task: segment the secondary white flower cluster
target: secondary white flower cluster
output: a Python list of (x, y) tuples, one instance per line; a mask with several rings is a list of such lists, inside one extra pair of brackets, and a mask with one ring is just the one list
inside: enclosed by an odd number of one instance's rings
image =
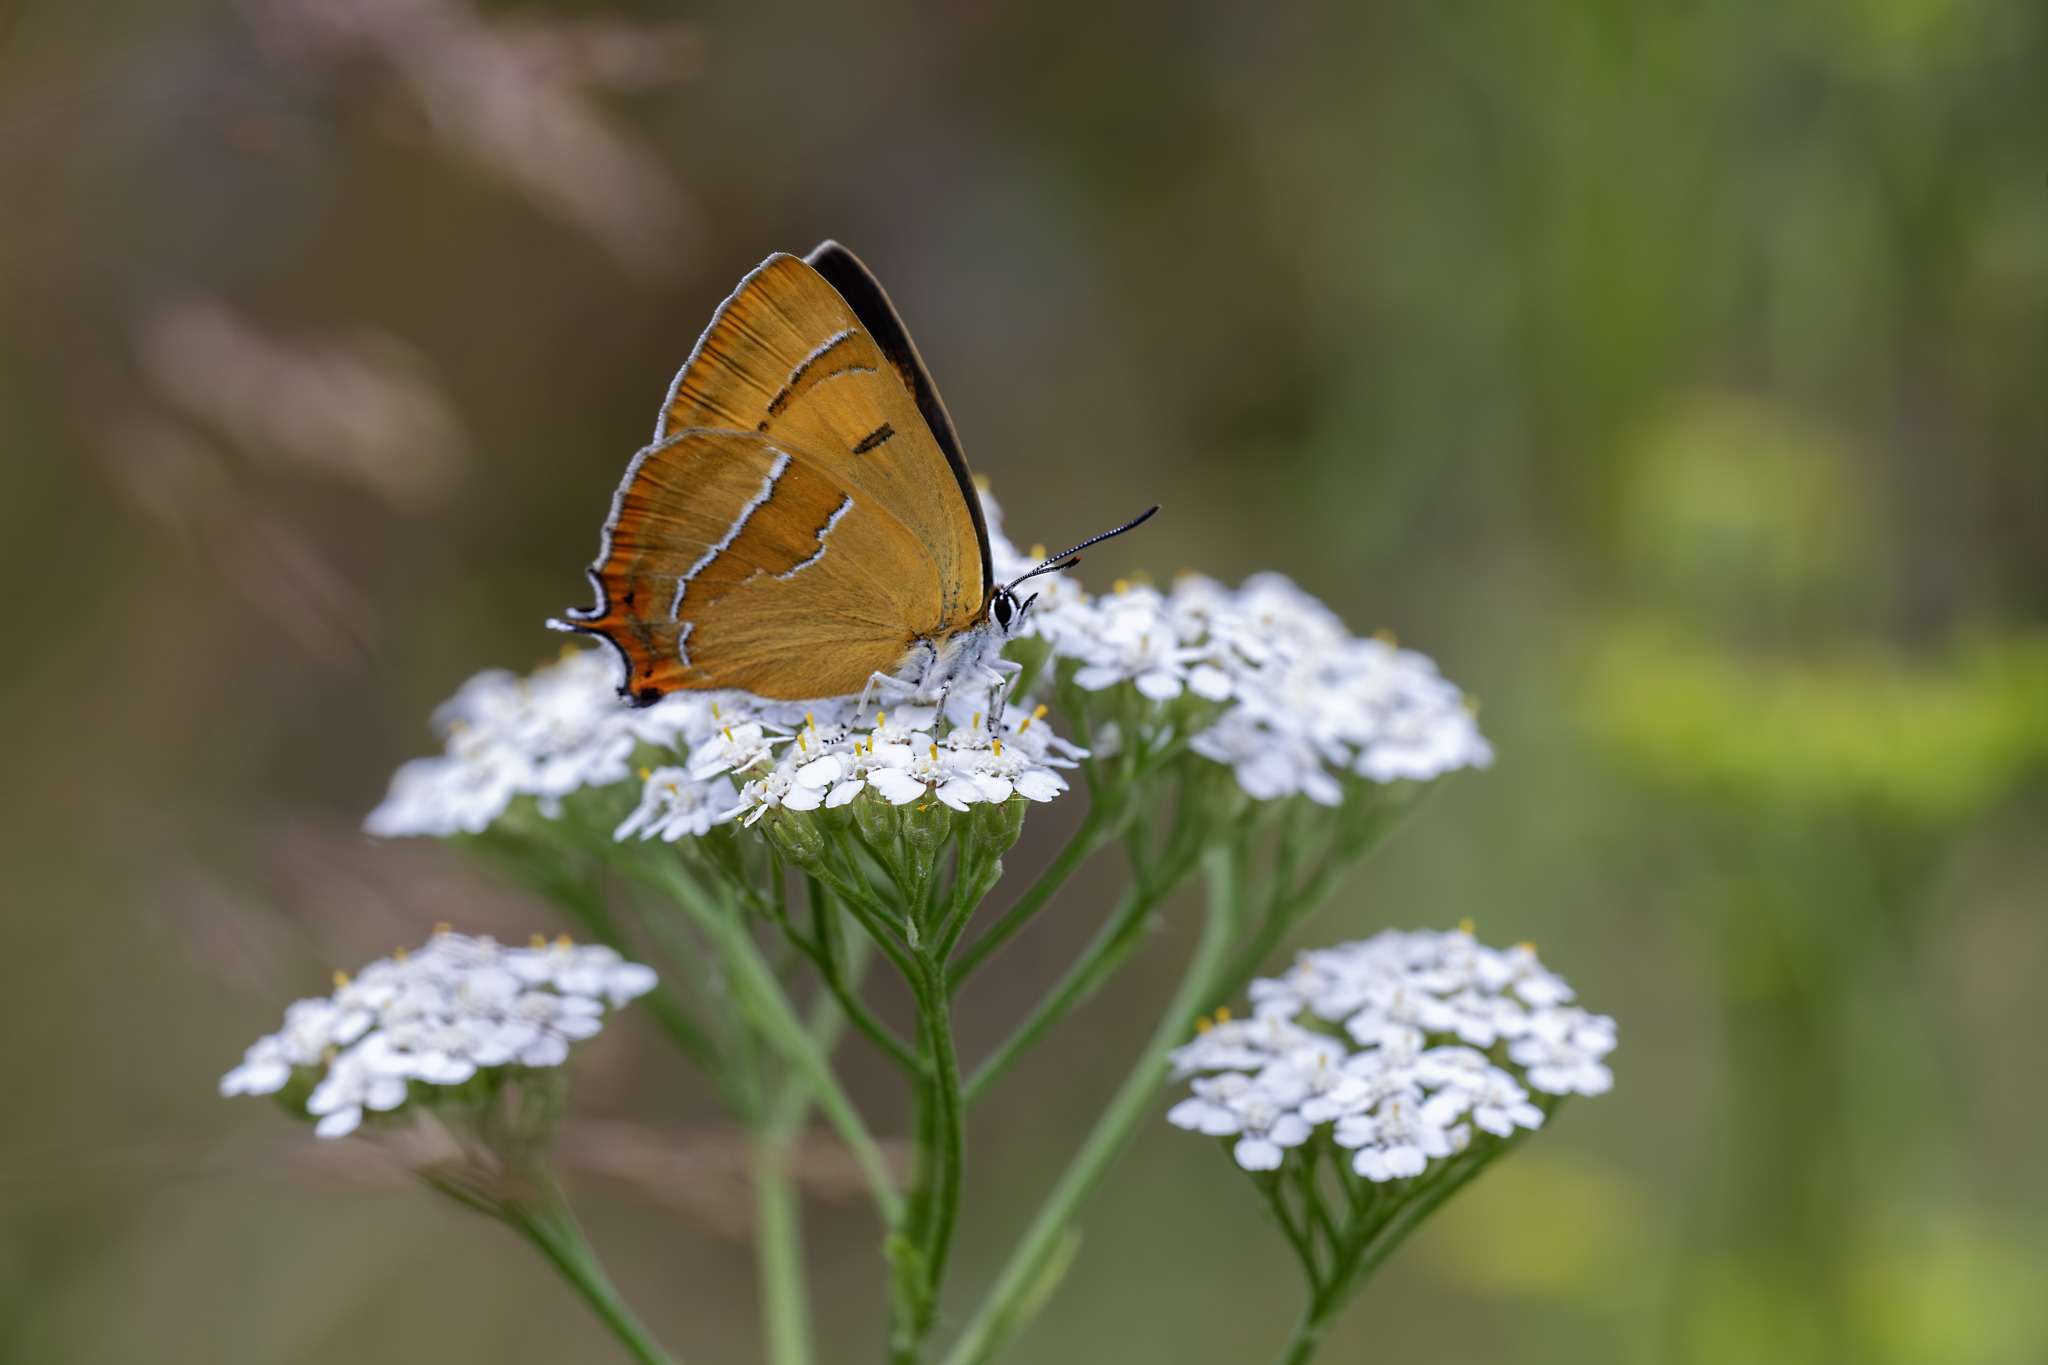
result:
[(1068, 788), (1057, 768), (1069, 768), (1085, 753), (1052, 733), (1041, 706), (1035, 712), (1009, 711), (993, 735), (978, 715), (936, 739), (936, 708), (907, 706), (856, 714), (854, 699), (783, 705), (728, 694), (723, 703), (705, 703), (715, 728), (692, 745), (684, 764), (656, 769), (645, 775), (641, 802), (615, 836), (674, 839), (735, 817), (750, 825), (774, 808), (802, 811), (843, 806), (866, 790), (895, 806), (933, 799), (956, 810), (1018, 796), (1044, 803)]
[(552, 1067), (567, 1061), (572, 1043), (598, 1034), (607, 1011), (655, 988), (653, 970), (625, 960), (609, 947), (539, 939), (524, 949), (440, 929), (423, 949), (373, 962), (352, 979), (338, 973), (333, 995), (299, 1000), (286, 1010), (284, 1029), (257, 1041), (219, 1084), (222, 1095), (276, 1093), (302, 1068), (322, 1069), (306, 1105), (320, 1137), (340, 1137), (357, 1129), (367, 1111), (388, 1112), (406, 1104), (414, 1085), (458, 1086), (484, 1069), (507, 1066)]
[[(1253, 1018), (1204, 1023), (1196, 1039), (1171, 1053), (1176, 1078), (1193, 1076), (1193, 1096), (1175, 1105), (1167, 1118), (1177, 1126), (1215, 1136), (1238, 1136), (1233, 1155), (1246, 1170), (1272, 1170), (1325, 1123), (1338, 1145), (1355, 1150), (1353, 1170), (1374, 1182), (1421, 1175), (1431, 1160), (1448, 1157), (1470, 1145), (1473, 1126), (1502, 1137), (1541, 1124), (1544, 1114), (1528, 1093), (1597, 1095), (1611, 1088), (1613, 1078), (1603, 1060), (1617, 1043), (1614, 1020), (1576, 1008), (1570, 988), (1540, 963), (1532, 947), (1492, 950), (1464, 931), (1386, 931), (1371, 939), (1304, 953), (1282, 977), (1252, 983)], [(1354, 1048), (1316, 1024), (1341, 1025)]]
[(572, 648), (526, 677), (495, 669), (474, 676), (433, 714), (434, 727), (447, 738), (443, 755), (406, 762), (394, 776), (387, 797), (364, 821), (367, 832), (387, 836), (481, 833), (520, 794), (537, 796), (545, 813), (557, 813), (561, 799), (582, 787), (607, 785), (630, 776), (629, 760), (640, 741), (670, 747), (704, 709), (695, 697), (679, 695), (636, 710), (618, 696), (617, 664), (601, 650)]
[[(1342, 802), (1341, 771), (1378, 781), (1427, 780), (1458, 768), (1490, 766), (1493, 755), (1459, 689), (1439, 675), (1433, 661), (1388, 639), (1354, 637), (1330, 609), (1279, 574), (1255, 575), (1234, 591), (1199, 575), (1184, 575), (1167, 594), (1148, 586), (1119, 583), (1113, 593), (1091, 598), (1059, 574), (1031, 581), (1039, 594), (1026, 625), (1051, 644), (1055, 655), (1079, 660), (1076, 685), (1094, 692), (1126, 681), (1161, 703), (1189, 694), (1230, 706), (1190, 743), (1199, 754), (1232, 767), (1242, 787), (1258, 800), (1303, 794), (1330, 806)], [(984, 494), (997, 568), (1020, 573), (1032, 566), (1001, 536), (1001, 513)]]

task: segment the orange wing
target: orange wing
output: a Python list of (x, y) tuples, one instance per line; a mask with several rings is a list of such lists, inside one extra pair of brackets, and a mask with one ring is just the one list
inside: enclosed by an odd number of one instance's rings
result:
[[(989, 568), (984, 531), (944, 411), (878, 286), (884, 347), (846, 298), (805, 261), (777, 254), (752, 273), (719, 311), (669, 394), (654, 444), (636, 456), (614, 502), (601, 556), (590, 572), (599, 596), (595, 608), (569, 612), (572, 628), (599, 635), (619, 649), (627, 666), (626, 692), (642, 704), (676, 688), (737, 688), (793, 700), (858, 691), (873, 671), (893, 671), (918, 637), (950, 635), (986, 610)], [(942, 449), (924, 413), (936, 410), (952, 451)], [(903, 377), (906, 362), (913, 382), (931, 399), (923, 411)]]

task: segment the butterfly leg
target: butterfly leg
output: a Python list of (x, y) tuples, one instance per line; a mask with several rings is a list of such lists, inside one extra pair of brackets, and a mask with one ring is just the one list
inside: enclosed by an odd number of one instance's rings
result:
[(892, 675), (877, 671), (872, 673), (862, 693), (855, 715), (856, 723), (861, 721), (871, 698), (879, 691), (884, 702), (892, 704), (898, 700), (916, 697), (916, 686)]
[(1008, 660), (998, 659), (989, 667), (992, 678), (989, 706), (989, 733), (993, 736), (999, 736), (1001, 722), (1007, 706), (1009, 688), (1022, 671), (1022, 665)]

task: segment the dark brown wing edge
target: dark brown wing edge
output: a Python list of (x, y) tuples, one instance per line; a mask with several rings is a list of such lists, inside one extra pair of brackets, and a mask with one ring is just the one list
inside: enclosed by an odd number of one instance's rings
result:
[(837, 241), (828, 239), (803, 258), (842, 296), (890, 362), (947, 459), (957, 481), (973, 524), (980, 553), (984, 607), (993, 596), (993, 569), (988, 532), (982, 506), (955, 429), (932, 380), (896, 310), (876, 278), (855, 255)]

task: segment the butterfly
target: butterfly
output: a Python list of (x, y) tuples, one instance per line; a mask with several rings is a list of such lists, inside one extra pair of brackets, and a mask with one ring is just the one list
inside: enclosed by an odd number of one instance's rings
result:
[(721, 305), (667, 394), (651, 444), (634, 456), (613, 502), (591, 578), (597, 601), (549, 625), (600, 637), (625, 663), (621, 695), (642, 706), (678, 689), (737, 689), (785, 701), (873, 693), (942, 707), (953, 688), (989, 690), (991, 726), (1000, 714), (1003, 687), (1019, 666), (1000, 657), (1003, 644), (1021, 629), (1037, 597), (1020, 600), (1016, 589), (1031, 577), (1073, 566), (1078, 551), (1142, 523), (1159, 508), (1044, 562), (1008, 584), (994, 582), (985, 516), (953, 425), (905, 328), (878, 281), (849, 250), (829, 240), (804, 257), (772, 254)]

